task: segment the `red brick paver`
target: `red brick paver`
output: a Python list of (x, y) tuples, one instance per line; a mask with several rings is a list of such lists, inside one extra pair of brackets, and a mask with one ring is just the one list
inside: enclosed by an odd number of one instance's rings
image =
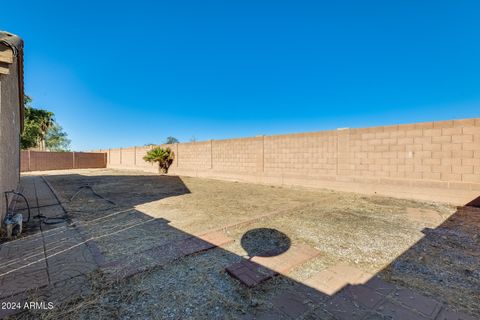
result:
[(355, 303), (346, 296), (344, 295), (335, 295), (331, 300), (327, 302), (325, 309), (327, 311), (335, 317), (336, 319), (343, 320), (361, 319), (368, 314), (368, 309), (364, 308), (358, 304)]
[(403, 306), (395, 303), (389, 300), (387, 300), (375, 310), (377, 314), (381, 316), (381, 319), (385, 319), (400, 320), (404, 319), (413, 320), (423, 320), (432, 319), (419, 314), (414, 311)]
[(372, 276), (372, 275), (352, 266), (344, 264), (339, 264), (320, 272), (307, 280), (305, 283), (306, 284), (325, 294), (332, 295), (336, 293), (349, 284), (362, 284), (367, 282)]
[(274, 298), (272, 302), (275, 307), (289, 317), (294, 319), (299, 317), (306, 313), (310, 310), (309, 300), (303, 298), (303, 296), (293, 292), (288, 291), (282, 293)]
[(434, 318), (438, 314), (440, 310), (442, 305), (434, 299), (421, 295), (410, 290), (405, 288), (401, 288), (396, 290), (393, 296), (394, 300), (402, 305), (423, 315), (430, 318)]
[(266, 280), (278, 274), (284, 274), (307, 261), (319, 255), (321, 252), (307, 245), (297, 245), (291, 247), (289, 250), (282, 254), (272, 257), (254, 257), (249, 260), (243, 260), (226, 268), (226, 270), (230, 275), (249, 287), (253, 287)]
[[(102, 264), (102, 270), (106, 273), (107, 277), (110, 281), (119, 281), (139, 273), (144, 272), (153, 268), (165, 265), (183, 257), (211, 249), (234, 240), (224, 234), (220, 235), (218, 231), (211, 234), (205, 234), (201, 236), (203, 239), (193, 236), (180, 240), (173, 241), (149, 249), (134, 255), (129, 256), (121, 259)], [(212, 240), (208, 243), (206, 239)]]
[(310, 246), (303, 244), (293, 246), (286, 252), (276, 256), (270, 257), (254, 257), (250, 260), (261, 265), (281, 274), (287, 273), (294, 268), (304, 263), (309, 260), (314, 258), (321, 254), (321, 252), (314, 248)]
[[(472, 320), (476, 318), (449, 309), (441, 303), (433, 299), (422, 295), (411, 290), (388, 283), (376, 276), (372, 276), (353, 266), (341, 264), (329, 268), (313, 276), (305, 282), (309, 287), (301, 286), (294, 290), (280, 292), (272, 298), (273, 309), (257, 314), (246, 315), (245, 319), (319, 319), (352, 320), (378, 320), (382, 319), (399, 320)], [(304, 289), (310, 287), (310, 291)]]
[(435, 319), (436, 320), (474, 320), (478, 319), (468, 315), (448, 309), (444, 307), (440, 312)]
[(203, 234), (202, 234), (197, 237), (215, 246), (219, 247), (229, 243), (233, 241), (233, 239), (227, 236), (224, 232), (220, 231), (212, 231), (214, 232), (210, 232)]
[(256, 263), (249, 260), (243, 260), (226, 268), (227, 273), (241, 282), (245, 285), (249, 287), (253, 287), (266, 280), (276, 275), (277, 273), (270, 269), (266, 268), (261, 265)]

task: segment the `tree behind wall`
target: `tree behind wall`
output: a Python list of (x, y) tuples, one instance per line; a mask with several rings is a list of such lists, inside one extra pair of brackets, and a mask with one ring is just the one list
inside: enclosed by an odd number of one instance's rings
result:
[(30, 149), (34, 148), (42, 150), (59, 151), (68, 151), (70, 143), (70, 141), (67, 137), (67, 135), (59, 124), (54, 120), (54, 113), (47, 110), (34, 108), (30, 105), (32, 100), (29, 96), (25, 96), (25, 107), (24, 130), (21, 136), (21, 149)]
[(170, 136), (166, 138), (166, 140), (165, 144), (174, 144), (179, 143), (179, 140), (172, 136)]
[(69, 151), (70, 147), (70, 143), (71, 141), (68, 137), (67, 133), (63, 129), (58, 123), (54, 122), (52, 126), (47, 130), (45, 137), (45, 145), (47, 150), (52, 151)]

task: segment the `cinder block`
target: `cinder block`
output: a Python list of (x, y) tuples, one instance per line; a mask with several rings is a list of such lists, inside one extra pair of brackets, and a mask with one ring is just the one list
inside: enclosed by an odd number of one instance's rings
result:
[(398, 130), (390, 132), (390, 137), (393, 138), (399, 138), (404, 137), (406, 136), (406, 132), (402, 130)]
[(423, 135), (425, 136), (429, 136), (433, 137), (434, 136), (441, 136), (442, 134), (442, 130), (440, 129), (426, 129), (423, 131)]
[(473, 166), (459, 166), (455, 165), (453, 166), (452, 167), (452, 173), (458, 173), (473, 174)]
[(398, 158), (393, 158), (389, 159), (389, 163), (391, 164), (398, 165), (405, 164), (405, 160), (404, 158), (400, 158), (396, 157)]
[(363, 140), (367, 140), (374, 139), (375, 137), (375, 133), (365, 133), (361, 134), (361, 136)]
[(452, 138), (452, 142), (455, 143), (469, 143), (473, 142), (473, 135), (465, 134), (461, 134), (463, 135), (453, 135)]
[(392, 138), (388, 138), (386, 139), (382, 139), (382, 144), (392, 145), (397, 144), (397, 139)]
[(433, 122), (425, 122), (423, 123), (416, 123), (415, 125), (415, 129), (429, 129), (433, 128)]
[(397, 156), (397, 152), (382, 152), (382, 158), (388, 158), (386, 159), (396, 158)]
[(432, 172), (437, 173), (443, 173), (447, 174), (452, 173), (452, 166), (450, 165), (432, 165)]
[(397, 143), (403, 145), (409, 144), (413, 144), (413, 137), (406, 137), (404, 138), (399, 138)]
[(429, 165), (439, 165), (441, 164), (441, 160), (437, 158), (424, 158), (426, 159), (422, 159), (422, 164)]
[(468, 151), (480, 151), (480, 144), (478, 143), (463, 143), (462, 145), (462, 149)]
[(460, 143), (443, 143), (445, 144), (441, 144), (441, 147), (442, 151), (452, 151), (454, 152), (463, 150), (462, 149), (462, 144)]
[(393, 132), (398, 132), (399, 128), (398, 130), (398, 125), (392, 125), (388, 126), (384, 126), (383, 129), (384, 127), (383, 131), (386, 132), (390, 133)]
[(447, 158), (451, 158), (452, 156), (452, 151), (435, 151), (433, 152), (432, 153), (432, 158), (440, 158), (438, 159)]
[(421, 158), (409, 158), (405, 159), (405, 164), (410, 165), (422, 165), (423, 161), (423, 159)]
[(446, 136), (449, 135), (458, 135), (462, 133), (462, 129), (461, 127), (453, 128), (455, 127), (452, 127), (448, 128), (443, 128), (442, 131), (442, 135)]
[(381, 165), (389, 164), (389, 160), (388, 159), (378, 158), (376, 160), (375, 158), (374, 164)]
[(475, 119), (464, 119), (460, 120), (453, 120), (453, 126), (456, 127), (463, 127), (474, 126), (475, 124)]
[(409, 171), (405, 172), (405, 176), (406, 178), (415, 179), (422, 179), (422, 172), (407, 172)]
[(379, 132), (375, 133), (375, 138), (378, 139), (382, 139), (389, 138), (390, 136), (390, 132)]
[(390, 147), (390, 151), (405, 151), (406, 149), (405, 145), (395, 144), (397, 145), (391, 145)]
[(415, 124), (401, 124), (403, 125), (398, 125), (398, 130), (401, 131), (405, 131), (414, 130), (415, 128)]
[(432, 158), (432, 151), (426, 150), (422, 151), (419, 151), (414, 153), (415, 158)]
[(467, 165), (480, 166), (480, 157), (474, 157), (472, 158), (458, 159), (461, 160), (461, 165)]
[(389, 146), (387, 145), (375, 145), (374, 147), (374, 151), (376, 152), (380, 152), (389, 151)]
[(441, 175), (440, 173), (430, 172), (424, 172), (422, 173), (422, 177), (423, 179), (432, 180), (439, 180), (441, 179)]
[(408, 153), (408, 151), (412, 151), (417, 152), (422, 151), (423, 147), (421, 144), (415, 144), (411, 145), (406, 145), (405, 149)]
[(450, 120), (446, 121), (442, 121), (434, 122), (433, 125), (434, 128), (449, 128), (453, 127), (453, 120)]
[(432, 143), (447, 143), (452, 141), (452, 137), (450, 136), (432, 136)]
[(423, 150), (434, 151), (441, 151), (442, 149), (442, 145), (440, 144), (425, 143), (424, 145), (423, 143)]
[(428, 165), (415, 165), (414, 168), (414, 172), (432, 172), (432, 166)]
[(460, 159), (467, 158), (472, 158), (474, 154), (472, 150), (460, 150), (462, 151), (458, 151), (452, 152), (452, 157), (455, 158), (462, 158)]
[(461, 181), (462, 179), (462, 175), (457, 173), (441, 173), (441, 180), (446, 181)]
[(406, 131), (406, 136), (409, 137), (422, 137), (423, 135), (423, 130), (421, 129), (413, 129), (415, 130), (410, 130)]
[(394, 172), (390, 172), (390, 177), (395, 178), (404, 178), (405, 176), (405, 172), (403, 171), (398, 171)]
[(480, 183), (480, 175), (476, 174), (462, 174), (462, 181), (468, 182), (479, 183)]
[(462, 128), (462, 133), (468, 135), (480, 135), (480, 127), (476, 126), (478, 127), (466, 127)]
[(427, 144), (431, 144), (432, 138), (433, 137), (415, 137), (414, 140), (414, 144), (423, 144), (423, 145)]
[(462, 163), (462, 159), (460, 158), (443, 158), (439, 160), (441, 160), (441, 164), (444, 165), (461, 165)]

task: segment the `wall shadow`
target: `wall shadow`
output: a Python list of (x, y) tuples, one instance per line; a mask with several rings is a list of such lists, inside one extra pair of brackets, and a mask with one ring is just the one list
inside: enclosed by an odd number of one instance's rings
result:
[(480, 208), (480, 196), (476, 198), (471, 201), (464, 206), (466, 206)]
[[(191, 192), (185, 185), (180, 178), (176, 176), (158, 175), (113, 175), (91, 176), (76, 174), (62, 174), (60, 175), (50, 175), (46, 178), (54, 185), (56, 190), (62, 197), (66, 201), (67, 205), (76, 205), (86, 198), (92, 200), (91, 196), (86, 192), (75, 198), (73, 203), (69, 203), (71, 198), (75, 195), (81, 186), (90, 186), (105, 198), (114, 201), (119, 208), (132, 208), (137, 205), (159, 200), (170, 197), (183, 195)], [(75, 180), (75, 184), (70, 182)]]
[(378, 274), (383, 278), (392, 283), (411, 288), (418, 292), (427, 291), (429, 296), (445, 302), (452, 301), (457, 302), (457, 307), (480, 318), (480, 307), (475, 301), (480, 301), (480, 241), (479, 237), (480, 231), (480, 209), (472, 206), (458, 207), (451, 216), (435, 228), (426, 228), (422, 229), (423, 238), (417, 242), (394, 260)]

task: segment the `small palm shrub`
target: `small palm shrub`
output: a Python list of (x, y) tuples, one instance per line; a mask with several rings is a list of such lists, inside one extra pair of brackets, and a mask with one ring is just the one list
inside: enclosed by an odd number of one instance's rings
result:
[(151, 163), (158, 162), (159, 168), (159, 173), (168, 173), (168, 170), (174, 159), (174, 155), (173, 150), (172, 152), (170, 148), (155, 147), (147, 152), (147, 154), (142, 158), (146, 161)]

